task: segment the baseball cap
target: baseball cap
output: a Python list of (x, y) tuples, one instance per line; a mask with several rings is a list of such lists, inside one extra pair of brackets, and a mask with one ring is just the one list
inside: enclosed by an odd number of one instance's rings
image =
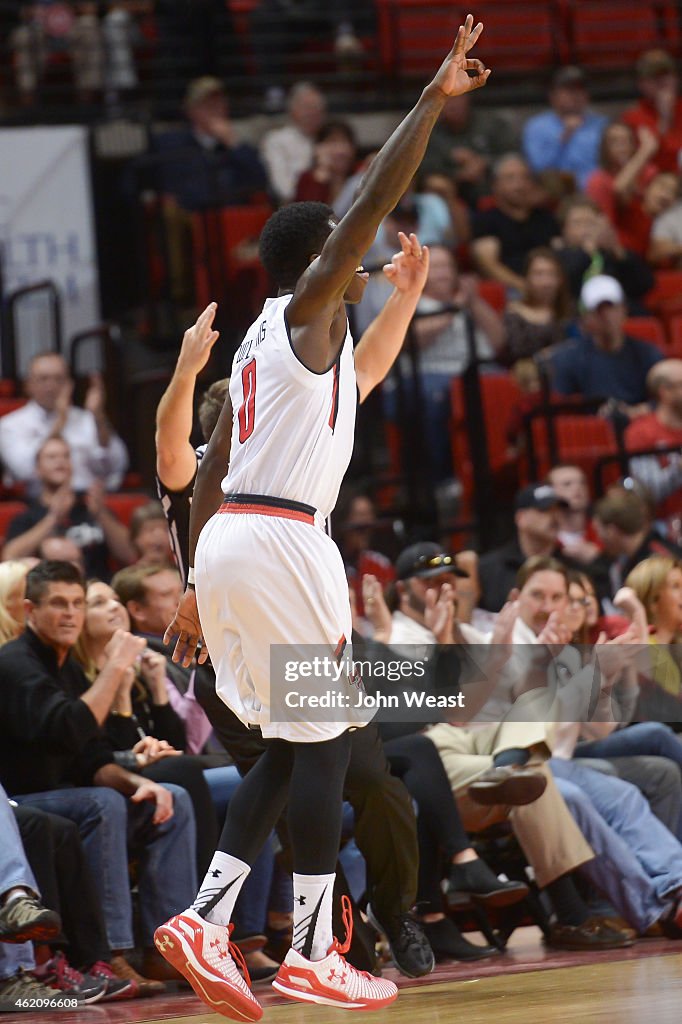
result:
[(552, 88), (567, 88), (574, 87), (587, 88), (587, 77), (582, 68), (574, 65), (568, 65), (558, 69), (552, 79)]
[(396, 580), (404, 580), (415, 577), (422, 578), (428, 578), (448, 573), (464, 578), (468, 577), (468, 573), (456, 565), (454, 556), (447, 553), (437, 544), (432, 542), (422, 542), (410, 546), (401, 552), (395, 563)]
[(619, 304), (625, 302), (625, 296), (619, 281), (608, 275), (597, 275), (585, 281), (580, 293), (580, 306), (587, 311), (594, 311), (603, 303)]
[(517, 493), (515, 500), (515, 510), (526, 509), (534, 509), (545, 511), (557, 507), (568, 507), (568, 503), (558, 495), (554, 489), (548, 484), (535, 483), (526, 486)]
[(664, 50), (660, 49), (653, 49), (644, 52), (639, 58), (636, 65), (637, 75), (640, 78), (652, 78), (664, 74), (670, 73), (676, 70), (675, 62), (671, 55)]
[(224, 94), (226, 92), (224, 84), (219, 78), (212, 76), (202, 76), (190, 82), (185, 93), (183, 104), (186, 109), (191, 107), (207, 98), (209, 96), (218, 93)]

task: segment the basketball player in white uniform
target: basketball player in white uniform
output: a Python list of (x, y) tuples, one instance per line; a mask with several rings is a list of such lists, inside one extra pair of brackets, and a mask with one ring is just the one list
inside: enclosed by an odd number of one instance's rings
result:
[(281, 290), (246, 334), (233, 362), (229, 395), (198, 472), (190, 516), (190, 584), (166, 635), (178, 635), (175, 657), (189, 663), (203, 635), (215, 669), (219, 695), (245, 723), (257, 725), (273, 740), (232, 799), (219, 846), (193, 907), (156, 929), (156, 948), (189, 979), (197, 994), (216, 1011), (239, 1020), (259, 1020), (263, 1010), (236, 967), (227, 929), (236, 898), (252, 863), (287, 802), (294, 863), (294, 940), (273, 985), (292, 999), (352, 1009), (374, 1009), (390, 1004), (398, 994), (394, 984), (357, 971), (342, 957), (346, 949), (331, 933), (332, 893), (341, 826), (342, 790), (350, 749), (349, 721), (277, 722), (270, 719), (270, 645), (321, 646), (337, 658), (350, 637), (351, 623), (346, 579), (340, 554), (324, 529), (352, 452), (356, 406), (386, 375), (399, 352), (428, 272), (428, 252), (414, 236), (401, 235), (401, 251), (384, 270), (395, 291), (353, 350), (344, 303), (360, 300), (367, 278), (360, 264), (385, 216), (395, 207), (421, 162), (432, 129), (447, 98), (484, 85), (489, 75), (480, 61), (466, 57), (483, 29), (469, 15), (444, 63), (420, 99), (376, 157), (348, 214), (336, 225), (331, 209), (320, 203), (297, 203), (279, 210), (265, 226), (259, 243), (262, 262)]

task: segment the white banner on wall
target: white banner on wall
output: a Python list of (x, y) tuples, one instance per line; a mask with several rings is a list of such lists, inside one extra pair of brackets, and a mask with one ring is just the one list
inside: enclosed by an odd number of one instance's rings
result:
[[(0, 129), (0, 241), (5, 294), (46, 278), (56, 282), (62, 301), (62, 324), (65, 343), (76, 332), (99, 322), (98, 273), (86, 130), (78, 126)], [(20, 304), (19, 327), (21, 339), (18, 363), (22, 371), (31, 353), (47, 346), (39, 336), (46, 321), (44, 300), (27, 298)]]

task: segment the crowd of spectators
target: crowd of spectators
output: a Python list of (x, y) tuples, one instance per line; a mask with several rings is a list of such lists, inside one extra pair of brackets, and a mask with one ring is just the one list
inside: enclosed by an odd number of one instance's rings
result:
[[(487, 959), (500, 950), (464, 939), (452, 917), (458, 908), (499, 909), (528, 899), (551, 947), (586, 950), (620, 948), (652, 935), (682, 938), (682, 662), (678, 645), (682, 621), (682, 364), (636, 333), (659, 268), (677, 268), (682, 258), (682, 204), (677, 201), (682, 101), (674, 62), (664, 51), (650, 51), (637, 63), (641, 102), (611, 122), (591, 109), (587, 79), (579, 67), (560, 67), (551, 83), (548, 109), (529, 119), (521, 131), (462, 97), (447, 102), (416, 180), (384, 223), (365, 261), (371, 280), (353, 319), (358, 334), (381, 310), (391, 289), (382, 272), (404, 231), (430, 245), (430, 268), (408, 344), (382, 394), (384, 416), (402, 429), (418, 420), (433, 495), (459, 483), (451, 439), (451, 384), (476, 360), (537, 394), (541, 377), (554, 397), (593, 402), (598, 414), (621, 424), (629, 460), (627, 476), (597, 497), (584, 464), (562, 463), (517, 488), (504, 542), (485, 551), (450, 552), (441, 540), (406, 541), (374, 496), (359, 490), (342, 503), (334, 531), (346, 563), (356, 645), (371, 664), (426, 659), (426, 688), (437, 698), (479, 692), (459, 720), (372, 724), (355, 732), (346, 789), (348, 826), (338, 879), (355, 899), (356, 938), (348, 959), (368, 970), (377, 967), (373, 927), (386, 935), (396, 966), (413, 978), (431, 969), (421, 938), (439, 959)], [(0, 567), (0, 882), (0, 1002), (62, 990), (83, 1002), (157, 994), (175, 975), (152, 947), (153, 928), (191, 903), (238, 779), (257, 762), (265, 743), (216, 699), (211, 664), (174, 665), (164, 636), (185, 582), (189, 501), (203, 447), (193, 447), (195, 389), (217, 339), (212, 305), (188, 332), (157, 416), (157, 501), (144, 501), (125, 524), (107, 503), (129, 466), (125, 447), (107, 417), (104, 381), (93, 374), (80, 408), (66, 362), (53, 352), (34, 355), (25, 378), (26, 405), (0, 419), (0, 454), (7, 487), (27, 505), (6, 527)], [(369, 162), (347, 122), (328, 119), (324, 95), (303, 81), (289, 95), (285, 123), (267, 132), (257, 147), (239, 140), (221, 80), (203, 75), (186, 89), (184, 128), (154, 136), (159, 188), (170, 211), (189, 213), (222, 206), (315, 199), (343, 214)], [(272, 978), (292, 921), (287, 831), (279, 825), (242, 892), (234, 934), (256, 979)], [(71, 33), (79, 91), (103, 89), (80, 52), (96, 55), (92, 5), (82, 3)], [(198, 418), (206, 442), (215, 426), (227, 385), (221, 379), (204, 394)], [(511, 876), (484, 841), (493, 825), (514, 848), (520, 872)], [(109, 5), (109, 46), (124, 47), (126, 5)], [(134, 89), (134, 68), (130, 70), (108, 88)]]

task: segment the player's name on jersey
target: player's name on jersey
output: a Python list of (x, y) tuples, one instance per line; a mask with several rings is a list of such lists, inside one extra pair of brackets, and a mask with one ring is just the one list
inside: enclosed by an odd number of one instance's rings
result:
[(265, 339), (266, 333), (266, 323), (264, 319), (260, 324), (258, 332), (255, 337), (247, 335), (237, 351), (234, 358), (235, 364), (247, 360), (255, 350), (262, 344)]

